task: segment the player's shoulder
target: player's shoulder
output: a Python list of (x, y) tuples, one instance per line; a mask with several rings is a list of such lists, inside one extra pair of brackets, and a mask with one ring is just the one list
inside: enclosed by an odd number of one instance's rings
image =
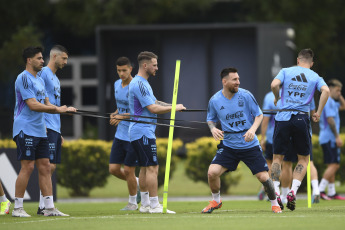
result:
[(45, 79), (50, 73), (51, 72), (48, 66), (46, 66), (42, 68), (42, 70), (37, 73), (37, 77), (40, 78), (41, 78)]
[(117, 79), (119, 80), (116, 80), (114, 84), (116, 88), (118, 86), (122, 83), (122, 79)]
[(23, 86), (24, 88), (28, 88), (28, 87), (31, 82), (30, 76), (29, 78), (30, 73), (25, 70), (24, 71), (20, 73), (17, 77), (16, 82), (15, 80), (15, 84), (19, 86)]
[(247, 89), (239, 88), (238, 93), (243, 96), (247, 96), (254, 97), (252, 93), (248, 90)]
[(210, 99), (210, 101), (217, 100), (220, 98), (221, 98), (222, 94), (222, 90), (220, 90), (216, 92)]

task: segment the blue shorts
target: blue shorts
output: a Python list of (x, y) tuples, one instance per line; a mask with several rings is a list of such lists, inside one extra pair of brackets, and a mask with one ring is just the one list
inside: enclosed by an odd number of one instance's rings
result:
[(322, 149), (323, 149), (324, 163), (327, 164), (336, 163), (340, 164), (340, 148), (337, 147), (335, 142), (329, 141), (328, 143), (324, 144), (321, 145)]
[[(290, 142), (290, 148), (288, 154), (285, 155), (283, 160), (286, 161), (292, 162), (294, 163), (298, 162), (298, 157), (296, 153), (296, 152), (293, 147), (292, 142)], [(310, 160), (313, 161), (312, 146), (311, 144), (310, 149)]]
[(61, 134), (53, 130), (49, 129), (47, 129), (47, 135), (49, 143), (49, 155), (50, 163), (55, 164), (60, 164), (61, 162)]
[(268, 171), (267, 162), (263, 156), (261, 148), (257, 146), (247, 149), (233, 149), (223, 145), (222, 141), (217, 147), (218, 149), (216, 155), (212, 160), (211, 164), (217, 164), (222, 166), (230, 171), (235, 171), (237, 168), (240, 161), (243, 161), (251, 171), (253, 175), (264, 171)]
[(310, 154), (311, 149), (311, 145), (310, 126), (309, 127), (310, 120), (308, 114), (299, 114), (295, 115), (291, 115), (291, 119), (288, 121), (276, 121), (275, 124), (273, 139), (273, 150), (274, 154), (285, 155), (289, 154), (290, 145), (289, 141), (292, 141), (292, 146), (297, 154), (306, 156)]
[(14, 139), (16, 143), (17, 147), (17, 159), (18, 161), (25, 160), (35, 160), (43, 158), (49, 158), (49, 145), (48, 138), (46, 137), (35, 137), (24, 134), (22, 130)]
[(271, 160), (272, 162), (273, 158), (273, 144), (266, 142), (265, 146), (266, 148), (265, 153), (264, 151), (264, 156), (266, 160)]
[(139, 165), (139, 166), (143, 167), (160, 165), (158, 163), (156, 140), (157, 139), (150, 139), (145, 136), (143, 136), (143, 137), (137, 140), (131, 142), (131, 144), (134, 149), (138, 159)]
[(129, 141), (125, 141), (117, 138), (114, 138), (114, 139), (111, 151), (109, 163), (112, 164), (123, 164), (130, 167), (134, 167), (138, 165), (137, 155), (136, 154), (134, 150)]

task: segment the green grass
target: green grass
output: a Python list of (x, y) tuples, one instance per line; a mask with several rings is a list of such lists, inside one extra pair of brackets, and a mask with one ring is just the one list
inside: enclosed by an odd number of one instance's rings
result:
[(100, 230), (107, 229), (158, 229), (162, 230), (179, 229), (234, 229), (238, 230), (245, 229), (277, 229), (281, 230), (288, 229), (330, 229), (335, 230), (344, 228), (344, 222), (345, 210), (343, 201), (322, 201), (308, 210), (306, 200), (298, 200), (296, 210), (292, 212), (288, 210), (280, 214), (275, 214), (270, 211), (270, 203), (265, 201), (224, 201), (221, 209), (215, 211), (211, 214), (200, 214), (200, 212), (207, 204), (207, 202), (168, 202), (168, 208), (177, 212), (177, 214), (141, 214), (137, 211), (131, 212), (127, 212), (119, 211), (126, 203), (57, 203), (56, 206), (62, 211), (71, 215), (71, 217), (44, 217), (36, 215), (37, 203), (24, 203), (25, 210), (33, 216), (30, 218), (14, 218), (9, 215), (4, 216), (0, 216), (0, 229), (10, 229), (8, 230), (25, 229), (43, 230), (66, 229)]
[[(195, 182), (188, 178), (185, 173), (184, 168), (184, 163), (186, 163), (182, 160), (177, 163), (177, 167), (175, 172), (170, 180), (169, 187), (169, 196), (210, 196), (210, 190), (207, 184), (202, 182)], [(247, 166), (241, 162), (240, 165), (242, 174), (242, 178), (237, 186), (231, 187), (228, 191), (230, 195), (256, 195), (258, 192), (261, 185), (257, 180), (255, 176), (253, 176)], [(90, 197), (97, 198), (124, 197), (128, 197), (128, 193), (127, 186), (126, 182), (116, 178), (112, 176), (109, 176), (107, 185), (102, 188), (96, 188), (91, 191)], [(64, 187), (57, 185), (57, 198), (69, 198), (68, 190)], [(337, 186), (336, 189), (338, 193), (345, 193), (345, 185)], [(163, 193), (163, 185), (159, 189), (159, 196), (161, 197)], [(205, 172), (205, 177), (207, 177), (207, 172)]]

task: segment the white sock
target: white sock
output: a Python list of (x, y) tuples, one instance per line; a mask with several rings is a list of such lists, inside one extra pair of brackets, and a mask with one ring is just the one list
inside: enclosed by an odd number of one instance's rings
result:
[(40, 193), (40, 197), (39, 204), (39, 208), (42, 209), (45, 207), (44, 202), (43, 196), (41, 190)]
[(280, 191), (279, 187), (280, 185), (280, 181), (273, 181), (274, 186), (275, 190), (275, 192), (279, 195), (280, 195)]
[(334, 183), (329, 183), (328, 186), (328, 191), (327, 195), (330, 196), (334, 196), (336, 194), (335, 185)]
[(323, 178), (322, 179), (320, 182), (319, 187), (319, 191), (321, 192), (325, 192), (326, 188), (327, 184), (328, 186), (329, 181)]
[(213, 200), (214, 200), (218, 203), (220, 203), (220, 191), (217, 193), (212, 193)]
[(313, 195), (320, 195), (320, 193), (318, 185), (318, 180), (316, 179), (317, 180), (312, 180), (311, 182), (313, 193)]
[(282, 188), (282, 193), (281, 198), (282, 198), (286, 199), (287, 195), (290, 190), (290, 188), (288, 187), (282, 187), (281, 190)]
[(292, 186), (291, 187), (291, 191), (294, 191), (295, 196), (296, 195), (299, 188), (301, 184), (301, 181), (297, 180), (298, 179), (293, 179)]
[(6, 202), (8, 200), (5, 194), (2, 196), (0, 196), (0, 202)]
[(150, 206), (151, 208), (155, 208), (159, 205), (158, 196), (154, 196), (156, 197), (151, 197), (149, 198), (150, 202)]
[(23, 201), (24, 199), (23, 198), (19, 198), (15, 197), (15, 202), (14, 207), (15, 209), (19, 208), (23, 208)]
[(269, 200), (271, 201), (271, 207), (275, 206), (279, 206), (277, 199), (273, 200)]
[(137, 204), (136, 200), (137, 196), (138, 195), (133, 196), (129, 195), (129, 203), (133, 204)]
[(142, 206), (143, 206), (145, 207), (150, 205), (149, 192), (141, 192), (141, 202)]
[(137, 185), (139, 188), (139, 179), (140, 178), (136, 177)]
[(43, 197), (44, 201), (44, 205), (46, 209), (50, 209), (54, 208), (53, 196), (47, 196)]

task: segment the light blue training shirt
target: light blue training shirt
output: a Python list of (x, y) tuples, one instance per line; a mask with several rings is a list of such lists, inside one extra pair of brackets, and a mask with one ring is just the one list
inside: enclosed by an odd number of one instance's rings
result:
[(320, 91), (322, 86), (326, 85), (323, 79), (316, 73), (311, 69), (298, 66), (295, 66), (287, 68), (283, 68), (275, 78), (281, 80), (281, 100), (280, 109), (285, 110), (283, 109), (297, 110), (295, 111), (288, 111), (278, 112), (274, 119), (277, 121), (286, 121), (290, 120), (292, 114), (296, 114), (300, 111), (305, 112), (309, 112), (310, 108), (310, 104), (313, 98), (315, 90)]
[(332, 117), (334, 118), (335, 123), (337, 131), (339, 134), (340, 126), (340, 120), (339, 111), (340, 103), (334, 100), (333, 98), (329, 97), (320, 117), (319, 126), (320, 126), (319, 143), (322, 144), (328, 143), (330, 141), (334, 143), (336, 138), (331, 129), (327, 121), (327, 118)]
[(24, 101), (31, 98), (35, 98), (38, 102), (43, 104), (47, 94), (43, 81), (40, 77), (36, 77), (27, 71), (25, 70), (18, 75), (15, 84), (15, 92), (16, 102), (14, 111), (13, 134), (13, 138), (19, 134), (22, 131), (27, 135), (35, 137), (47, 137), (45, 124), (44, 117), (44, 113), (32, 111)]
[[(140, 76), (136, 75), (130, 83), (129, 86), (129, 107), (131, 115), (157, 117), (157, 115), (150, 112), (146, 107), (150, 105), (155, 104), (156, 98), (153, 93), (152, 89), (150, 85), (146, 79)], [(146, 124), (134, 122), (130, 122), (129, 129), (129, 133), (130, 141), (134, 141), (140, 139), (145, 135), (147, 138), (154, 139), (156, 138), (155, 133), (156, 125), (150, 124)], [(157, 119), (153, 118), (147, 118), (131, 117), (131, 120), (139, 121), (152, 122), (157, 122)]]
[[(42, 70), (36, 75), (39, 77), (44, 81), (47, 94), (50, 103), (56, 106), (61, 106), (60, 96), (61, 94), (60, 82), (57, 76), (52, 71), (48, 66), (47, 66), (42, 68)], [(61, 133), (61, 127), (60, 114), (56, 114), (44, 113), (46, 127), (59, 133)]]
[[(220, 121), (222, 130), (224, 131), (231, 132), (231, 133), (224, 133), (224, 137), (223, 144), (228, 147), (235, 149), (247, 149), (259, 145), (259, 142), (256, 135), (253, 141), (249, 142), (245, 142), (243, 135), (245, 134), (247, 130), (251, 127), (254, 122), (254, 118), (262, 114), (262, 112), (256, 100), (252, 94), (248, 91), (239, 87), (238, 93), (237, 91), (230, 100), (223, 95), (222, 90), (213, 95), (209, 102), (207, 114), (207, 121), (211, 121), (216, 122)], [(233, 133), (234, 132), (239, 132), (237, 133)]]
[[(118, 113), (119, 114), (129, 113), (129, 104), (128, 100), (129, 96), (129, 85), (122, 87), (122, 81), (123, 80), (119, 79), (114, 83), (114, 89), (115, 93), (114, 94), (116, 102)], [(129, 121), (122, 121), (117, 125), (117, 129), (115, 135), (116, 138), (122, 140), (126, 141), (130, 141), (128, 131), (130, 123)]]

